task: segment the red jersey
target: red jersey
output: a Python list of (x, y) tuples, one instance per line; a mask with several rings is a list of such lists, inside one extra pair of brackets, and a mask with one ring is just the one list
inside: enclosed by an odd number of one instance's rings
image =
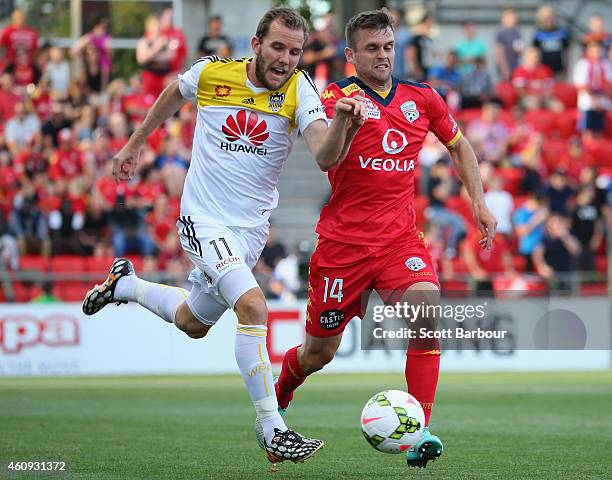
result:
[(366, 94), (368, 118), (357, 133), (345, 158), (340, 164), (328, 172), (332, 195), (327, 205), (323, 208), (316, 232), (324, 237), (346, 243), (373, 246), (387, 245), (400, 237), (418, 239), (414, 207), (415, 185), (415, 171), (419, 154), (428, 131), (432, 131), (442, 143), (450, 147), (460, 139), (461, 133), (440, 95), (429, 85), (393, 79), (392, 87), (385, 99), (354, 76), (329, 85), (321, 96), (328, 118), (333, 118), (335, 102), (340, 98), (355, 96), (361, 88)]
[(38, 47), (38, 34), (36, 30), (28, 26), (24, 26), (19, 28), (10, 25), (5, 27), (0, 36), (0, 47), (5, 47), (7, 50), (6, 56), (9, 64), (13, 63), (15, 59), (15, 54), (17, 49), (24, 49), (29, 53), (31, 65), (34, 63), (34, 56)]
[(476, 258), (477, 262), (481, 269), (488, 273), (503, 273), (507, 270), (504, 261), (504, 257), (512, 253), (509, 245), (503, 235), (497, 235), (490, 250), (482, 249), (478, 242), (482, 237), (479, 231), (475, 231), (469, 235), (463, 244), (465, 249), (470, 249)]
[(552, 69), (545, 65), (541, 64), (532, 69), (528, 69), (521, 65), (516, 68), (512, 74), (512, 84), (517, 88), (524, 88), (528, 94), (540, 94), (552, 88), (554, 81)]
[(74, 178), (81, 174), (83, 167), (83, 153), (75, 148), (68, 150), (66, 150), (59, 148), (51, 155), (50, 162), (49, 178), (55, 180), (59, 178), (70, 179)]

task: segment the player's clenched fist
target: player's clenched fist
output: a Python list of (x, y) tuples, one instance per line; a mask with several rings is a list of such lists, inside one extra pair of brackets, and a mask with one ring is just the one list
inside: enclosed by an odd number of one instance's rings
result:
[(112, 174), (116, 182), (131, 180), (134, 176), (140, 152), (140, 149), (135, 149), (126, 145), (121, 150), (113, 159), (113, 169)]
[(358, 94), (352, 97), (343, 97), (338, 100), (335, 105), (335, 115), (346, 115), (347, 120), (351, 120), (352, 125), (361, 126), (367, 118), (367, 109), (365, 101), (365, 95), (362, 89)]

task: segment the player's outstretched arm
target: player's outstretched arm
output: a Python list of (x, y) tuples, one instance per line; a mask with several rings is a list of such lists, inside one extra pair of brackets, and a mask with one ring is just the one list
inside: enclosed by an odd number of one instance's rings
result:
[(483, 237), (479, 242), (482, 247), (486, 249), (490, 249), (496, 232), (497, 221), (485, 204), (483, 189), (477, 158), (468, 140), (462, 136), (455, 144), (449, 147), (451, 158), (460, 178), (465, 186), (471, 199), (474, 217), (477, 225)]
[(164, 89), (146, 116), (143, 122), (135, 131), (131, 136), (127, 143), (113, 159), (113, 176), (115, 181), (128, 180), (132, 178), (135, 172), (140, 151), (148, 136), (165, 121), (178, 111), (182, 105), (186, 102), (179, 89), (179, 83), (176, 79)]
[(340, 98), (335, 105), (335, 115), (328, 127), (323, 121), (312, 122), (304, 132), (304, 137), (308, 147), (315, 159), (321, 170), (325, 172), (330, 170), (343, 160), (354, 137), (366, 118), (365, 98), (358, 95), (351, 98)]

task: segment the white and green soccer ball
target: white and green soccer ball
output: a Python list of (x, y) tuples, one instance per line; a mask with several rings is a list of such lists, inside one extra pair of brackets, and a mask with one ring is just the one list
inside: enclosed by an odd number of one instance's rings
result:
[(363, 435), (371, 446), (377, 450), (386, 453), (400, 453), (406, 451), (420, 440), (425, 426), (425, 416), (421, 405), (414, 397), (406, 392), (397, 390), (388, 390), (375, 394), (366, 404), (361, 415), (361, 424)]

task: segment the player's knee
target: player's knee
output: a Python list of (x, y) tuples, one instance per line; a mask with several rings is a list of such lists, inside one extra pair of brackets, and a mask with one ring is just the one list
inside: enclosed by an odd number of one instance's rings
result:
[(254, 288), (240, 297), (235, 306), (235, 311), (240, 323), (247, 325), (263, 325), (267, 324), (268, 315), (268, 311), (262, 291), (258, 288)]
[(191, 338), (198, 339), (205, 337), (211, 326), (205, 325), (195, 318), (185, 303), (177, 310), (174, 323), (177, 327)]

